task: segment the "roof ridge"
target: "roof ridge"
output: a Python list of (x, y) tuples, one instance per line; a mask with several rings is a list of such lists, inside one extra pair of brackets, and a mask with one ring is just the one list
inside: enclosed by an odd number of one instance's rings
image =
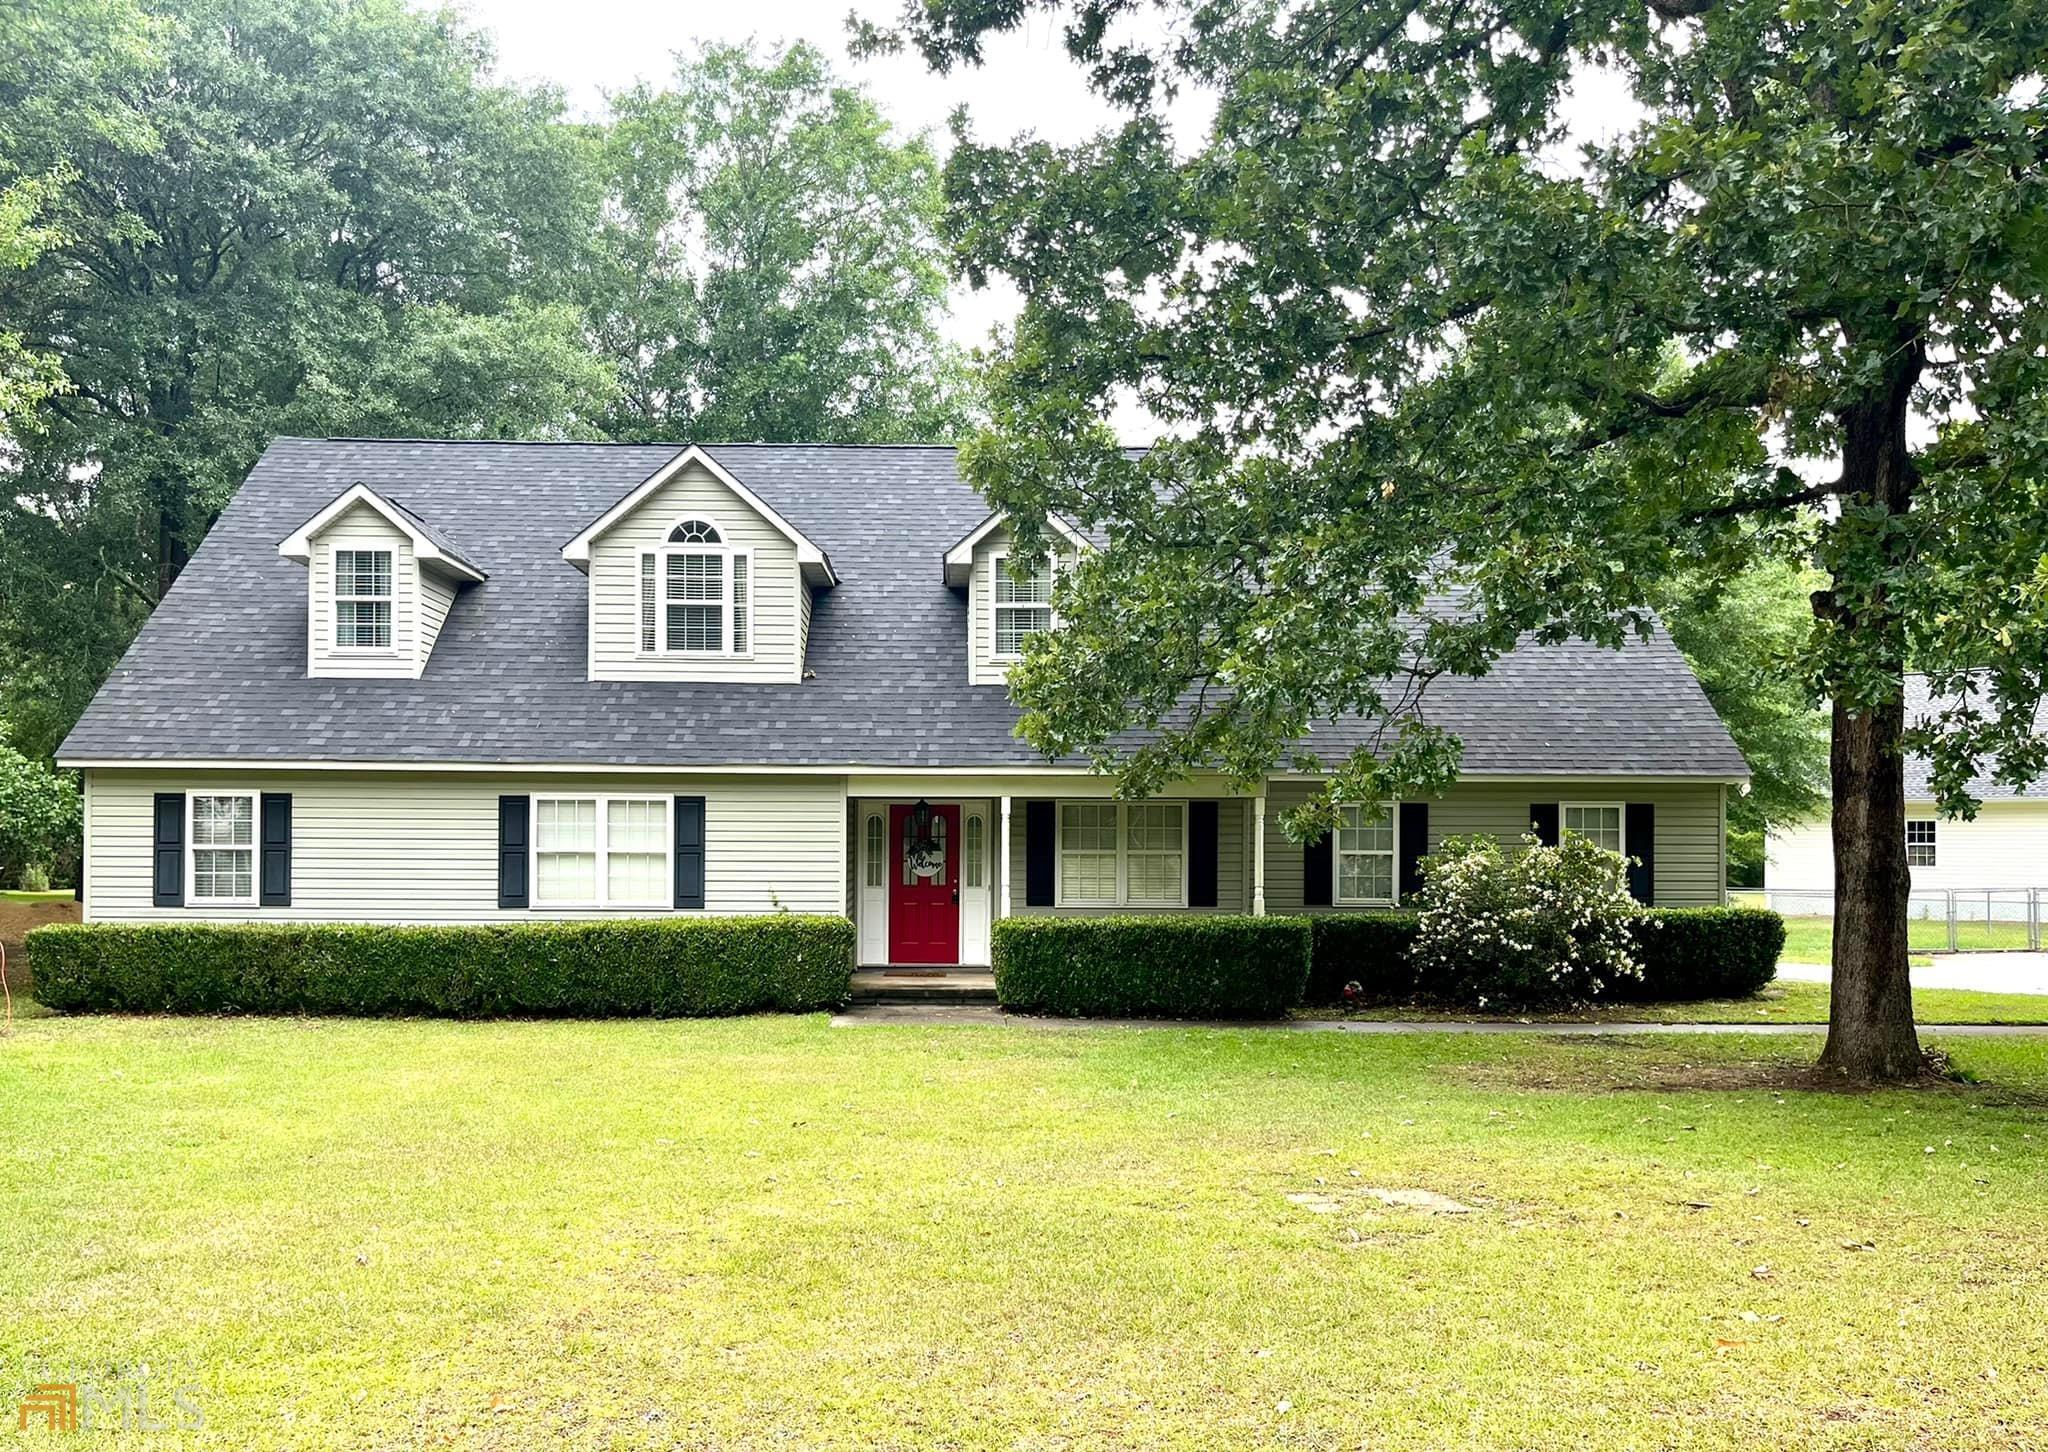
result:
[(884, 449), (957, 451), (960, 445), (947, 443), (896, 441), (867, 443), (832, 441), (703, 440), (699, 441), (640, 440), (516, 439), (476, 437), (448, 438), (334, 435), (317, 437), (280, 435), (278, 441), (468, 446), (619, 448), (670, 449), (680, 451), (691, 447), (710, 448), (856, 449)]

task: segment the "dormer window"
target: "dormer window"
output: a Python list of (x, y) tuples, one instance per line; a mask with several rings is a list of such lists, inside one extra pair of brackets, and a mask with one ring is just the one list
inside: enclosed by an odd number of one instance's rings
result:
[(669, 532), (661, 549), (642, 553), (640, 583), (640, 647), (643, 654), (745, 657), (751, 652), (752, 550), (730, 544), (725, 534), (713, 521), (695, 516), (679, 522)]
[(1008, 556), (998, 555), (993, 558), (993, 586), (992, 595), (994, 655), (1001, 660), (1021, 659), (1025, 640), (1030, 636), (1053, 626), (1052, 594), (1053, 572), (1050, 558), (1041, 559), (1022, 581), (1012, 576)]
[(389, 650), (392, 646), (392, 624), (393, 556), (390, 550), (337, 549), (334, 554), (335, 593), (334, 608), (334, 639), (337, 650)]

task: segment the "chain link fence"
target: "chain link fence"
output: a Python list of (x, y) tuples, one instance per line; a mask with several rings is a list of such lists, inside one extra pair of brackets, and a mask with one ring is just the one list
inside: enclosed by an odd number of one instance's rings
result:
[[(2042, 950), (2044, 912), (2048, 912), (2048, 887), (1918, 890), (1909, 893), (1909, 943), (1916, 952), (1957, 951)], [(1833, 919), (1835, 900), (1833, 890), (1768, 888), (1744, 895), (1790, 918)]]

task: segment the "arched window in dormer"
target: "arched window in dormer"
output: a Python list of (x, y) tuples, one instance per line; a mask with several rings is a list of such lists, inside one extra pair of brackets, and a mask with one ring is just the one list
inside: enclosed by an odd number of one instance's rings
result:
[(713, 520), (691, 516), (675, 523), (658, 549), (643, 552), (641, 563), (641, 648), (642, 654), (743, 657), (751, 652), (751, 549), (733, 544)]

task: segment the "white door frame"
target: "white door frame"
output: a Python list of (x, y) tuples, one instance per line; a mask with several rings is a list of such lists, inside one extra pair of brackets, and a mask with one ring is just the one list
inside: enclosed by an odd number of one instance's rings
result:
[[(856, 931), (861, 966), (888, 966), (890, 865), (894, 846), (888, 826), (889, 807), (914, 805), (918, 796), (854, 797)], [(997, 815), (992, 801), (982, 797), (922, 797), (934, 806), (956, 806), (960, 812), (960, 862), (961, 888), (958, 967), (984, 967), (988, 965), (990, 928), (995, 912), (994, 834)], [(866, 825), (870, 814), (881, 814), (883, 866), (878, 906), (873, 909), (880, 929), (870, 949), (867, 894), (877, 890), (867, 888), (869, 852)], [(966, 888), (966, 823), (969, 815), (979, 815), (983, 825), (981, 888)], [(970, 891), (985, 897), (977, 934), (970, 934)]]

